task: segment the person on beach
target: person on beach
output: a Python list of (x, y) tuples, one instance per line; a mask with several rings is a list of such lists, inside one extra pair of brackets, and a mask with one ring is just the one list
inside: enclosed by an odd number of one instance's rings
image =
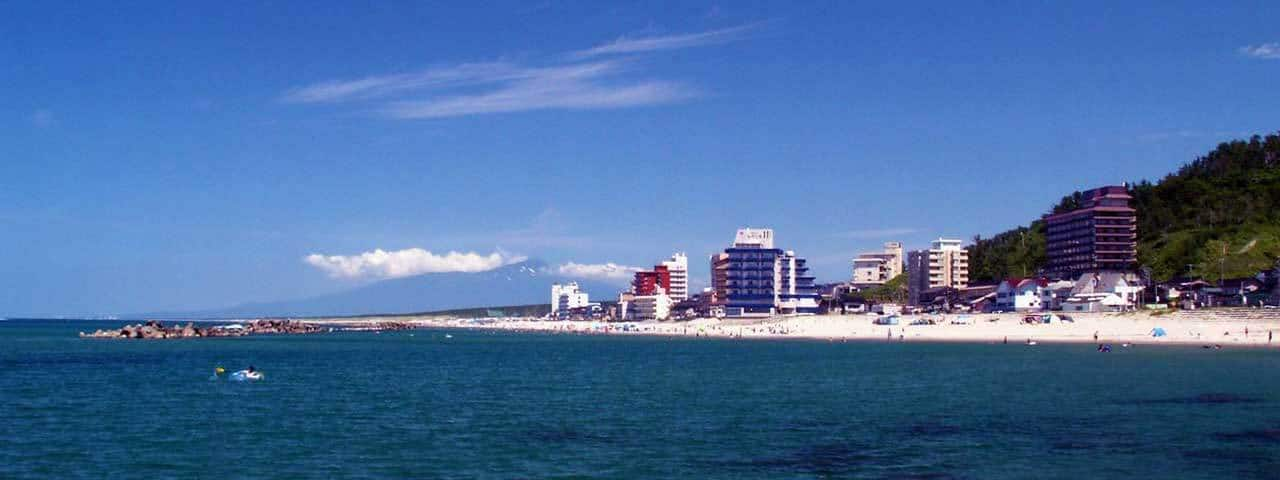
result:
[(1098, 333), (1096, 330), (1093, 334), (1093, 339), (1096, 343), (1098, 339)]

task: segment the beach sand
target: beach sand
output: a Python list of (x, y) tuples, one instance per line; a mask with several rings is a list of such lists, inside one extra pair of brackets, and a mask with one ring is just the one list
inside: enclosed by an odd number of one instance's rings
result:
[[(542, 319), (473, 319), (426, 317), (399, 317), (397, 321), (408, 321), (424, 327), (591, 334), (650, 335), (733, 338), (799, 338), (838, 341), (896, 341), (919, 342), (1018, 343), (1032, 341), (1039, 343), (1144, 344), (1247, 346), (1280, 346), (1280, 311), (1237, 308), (1155, 315), (1146, 312), (1069, 314), (1075, 321), (1044, 324), (1026, 324), (1021, 321), (1025, 314), (994, 314), (902, 316), (900, 325), (875, 325), (873, 315), (831, 315), (776, 317), (757, 319), (700, 319), (688, 321), (630, 322), (555, 321)], [(914, 320), (927, 317), (938, 321), (933, 325), (908, 325)], [(1156, 328), (1164, 329), (1165, 336), (1152, 336)], [(348, 318), (334, 321), (354, 323), (362, 320)], [(966, 316), (970, 324), (952, 324)]]

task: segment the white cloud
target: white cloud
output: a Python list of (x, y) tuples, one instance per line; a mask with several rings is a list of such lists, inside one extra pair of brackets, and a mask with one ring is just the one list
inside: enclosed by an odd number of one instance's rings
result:
[(919, 230), (912, 228), (884, 228), (880, 229), (871, 229), (857, 230), (839, 233), (836, 236), (844, 238), (857, 239), (878, 239), (910, 234), (917, 232)]
[(1265, 43), (1257, 45), (1252, 45), (1241, 47), (1238, 51), (1243, 55), (1264, 59), (1280, 59), (1280, 42), (1274, 42), (1270, 43)]
[(479, 272), (526, 260), (524, 256), (513, 255), (500, 251), (485, 255), (472, 252), (463, 253), (454, 251), (441, 255), (419, 248), (411, 248), (389, 252), (380, 249), (351, 256), (311, 254), (304, 258), (305, 262), (326, 272), (330, 277), (354, 279), (361, 278), (394, 278), (429, 273), (454, 272)]
[(728, 43), (740, 39), (749, 31), (754, 29), (757, 25), (744, 25), (742, 26), (696, 33), (636, 38), (621, 37), (612, 42), (585, 50), (575, 52), (571, 55), (576, 58), (584, 58), (601, 55), (622, 54), (679, 49)]
[(642, 270), (641, 268), (616, 264), (611, 262), (602, 264), (581, 264), (573, 262), (569, 262), (553, 268), (553, 273), (573, 278), (586, 278), (608, 280), (623, 280), (631, 278), (635, 272)]

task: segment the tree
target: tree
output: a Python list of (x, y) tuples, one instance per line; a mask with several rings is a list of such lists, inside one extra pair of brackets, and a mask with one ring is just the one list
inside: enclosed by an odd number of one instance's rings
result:
[(908, 273), (903, 273), (889, 280), (883, 284), (872, 287), (856, 292), (849, 292), (844, 295), (844, 300), (854, 302), (885, 303), (905, 303), (908, 296)]
[[(1138, 259), (1140, 265), (1150, 267), (1154, 281), (1164, 281), (1187, 274), (1189, 265), (1206, 278), (1249, 276), (1269, 268), (1280, 254), (1280, 133), (1223, 143), (1156, 182), (1144, 180), (1130, 184), (1131, 206), (1138, 212)], [(975, 281), (993, 281), (1012, 276), (1033, 275), (1045, 265), (1043, 221), (1037, 220), (1027, 226), (1019, 227), (984, 239), (977, 237), (970, 248), (970, 278)], [(1059, 214), (1082, 205), (1082, 192), (1066, 195), (1049, 210)], [(1238, 249), (1253, 244), (1250, 249), (1222, 252), (1223, 242)]]

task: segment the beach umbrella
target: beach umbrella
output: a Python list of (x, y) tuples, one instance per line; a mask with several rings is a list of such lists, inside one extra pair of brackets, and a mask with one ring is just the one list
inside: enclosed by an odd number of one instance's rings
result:
[(1161, 337), (1166, 336), (1166, 330), (1161, 327), (1154, 327), (1151, 333), (1153, 337)]

